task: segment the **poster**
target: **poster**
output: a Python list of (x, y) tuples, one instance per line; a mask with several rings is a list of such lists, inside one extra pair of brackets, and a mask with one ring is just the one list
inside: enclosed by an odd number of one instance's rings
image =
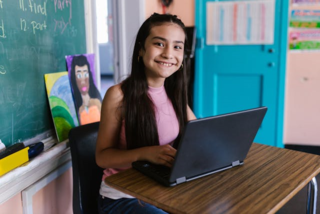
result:
[(320, 4), (320, 0), (291, 0), (292, 4), (297, 4), (301, 5), (305, 4), (310, 5)]
[(256, 1), (238, 1), (216, 2), (207, 2), (207, 45), (215, 45), (254, 44), (274, 44), (274, 32), (275, 0), (258, 0)]
[(290, 25), (289, 26), (293, 28), (320, 28), (320, 10), (292, 10), (291, 13), (290, 21)]
[(304, 31), (289, 32), (289, 49), (292, 50), (320, 50), (320, 30), (306, 30)]

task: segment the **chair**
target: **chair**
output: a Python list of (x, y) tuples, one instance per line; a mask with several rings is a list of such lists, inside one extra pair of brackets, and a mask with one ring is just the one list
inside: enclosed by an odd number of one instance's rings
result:
[(96, 142), (99, 126), (99, 122), (88, 124), (76, 127), (71, 129), (69, 133), (69, 141), (71, 153), (72, 160), (73, 182), (73, 212), (77, 214), (89, 214), (98, 213), (98, 204), (97, 200), (99, 195), (99, 190), (101, 182), (102, 177), (103, 169), (96, 165), (95, 156)]

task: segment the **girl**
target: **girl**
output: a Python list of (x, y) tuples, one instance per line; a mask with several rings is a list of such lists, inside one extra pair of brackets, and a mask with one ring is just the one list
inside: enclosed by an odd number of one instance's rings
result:
[(153, 14), (143, 23), (138, 32), (133, 52), (131, 75), (121, 83), (109, 88), (103, 100), (101, 118), (96, 149), (96, 162), (100, 167), (105, 168), (100, 190), (99, 207), (100, 213), (166, 213), (151, 205), (139, 201), (131, 196), (116, 190), (106, 185), (103, 180), (108, 176), (130, 167), (133, 161), (142, 160), (171, 167), (177, 150), (172, 146), (174, 142), (178, 141), (187, 121), (196, 118), (187, 103), (187, 92), (186, 73), (183, 68), (186, 39), (185, 25), (176, 16), (167, 14), (163, 15)]

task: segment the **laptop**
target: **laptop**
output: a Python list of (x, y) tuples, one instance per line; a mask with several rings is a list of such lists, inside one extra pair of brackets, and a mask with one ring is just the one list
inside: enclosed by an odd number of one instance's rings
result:
[(238, 166), (242, 165), (245, 159), (267, 111), (267, 107), (256, 108), (220, 115), (194, 120), (190, 121), (186, 124), (185, 131), (181, 137), (177, 150), (176, 156), (172, 168), (160, 165), (156, 165), (145, 161), (137, 161), (132, 163), (133, 168), (152, 178), (165, 186), (173, 186), (199, 178)]

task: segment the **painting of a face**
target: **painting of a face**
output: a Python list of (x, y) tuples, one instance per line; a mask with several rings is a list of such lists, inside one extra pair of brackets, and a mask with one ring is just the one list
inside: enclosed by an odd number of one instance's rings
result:
[(88, 93), (90, 84), (89, 83), (89, 74), (88, 67), (87, 65), (81, 66), (77, 66), (76, 64), (75, 69), (76, 80), (77, 86), (81, 94), (86, 94)]

